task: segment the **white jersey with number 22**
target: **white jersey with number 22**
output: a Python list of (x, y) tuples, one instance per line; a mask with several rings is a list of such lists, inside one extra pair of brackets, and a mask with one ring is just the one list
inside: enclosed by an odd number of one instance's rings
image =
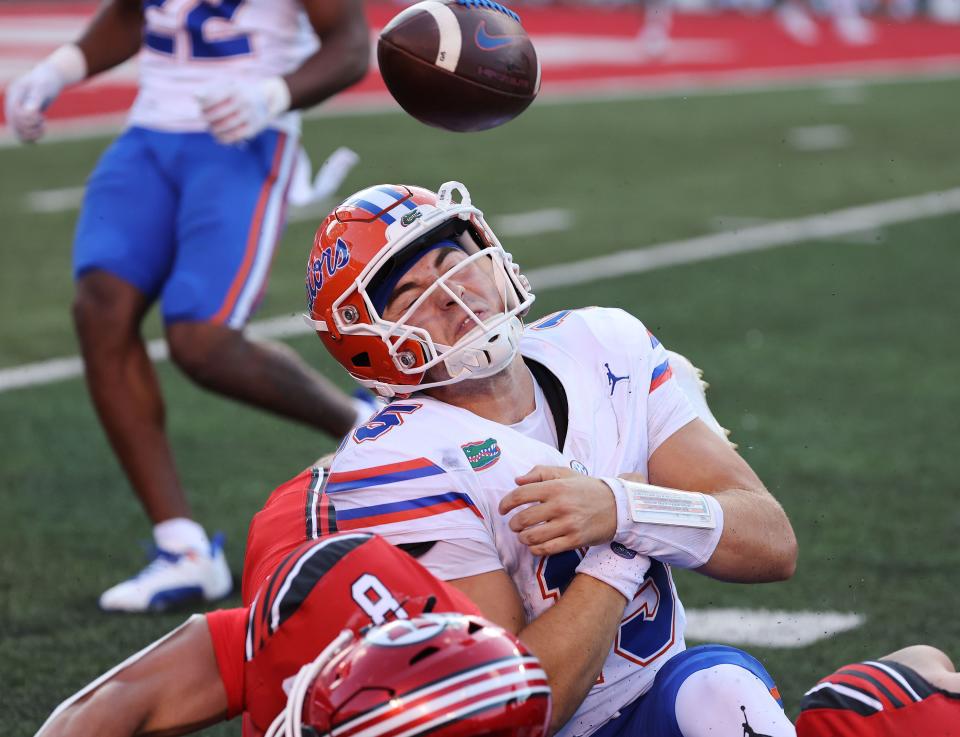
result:
[[(202, 131), (207, 129), (196, 97), (228, 85), (246, 85), (267, 77), (286, 74), (297, 68), (317, 48), (318, 42), (299, 1), (293, 0), (143, 0), (144, 22), (143, 43), (139, 59), (140, 75), (139, 92), (130, 114), (129, 124), (159, 130), (178, 132)], [(299, 114), (289, 113), (276, 120), (273, 126), (295, 134), (299, 128)]]

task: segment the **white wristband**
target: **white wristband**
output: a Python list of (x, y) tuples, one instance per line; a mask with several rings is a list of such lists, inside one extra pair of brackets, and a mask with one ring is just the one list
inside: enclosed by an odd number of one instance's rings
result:
[(585, 574), (604, 582), (621, 593), (628, 602), (632, 600), (643, 581), (650, 566), (649, 558), (642, 556), (618, 543), (614, 542), (607, 545), (591, 547), (576, 568), (577, 574)]
[(264, 92), (270, 119), (280, 115), (288, 111), (291, 104), (291, 97), (289, 88), (285, 80), (279, 76), (266, 78), (261, 85)]
[(64, 87), (84, 80), (87, 76), (88, 67), (86, 58), (80, 48), (74, 44), (67, 44), (58, 48), (42, 62), (51, 65), (60, 75)]
[(604, 477), (602, 481), (611, 489), (615, 499), (617, 511), (617, 530), (614, 540), (627, 548), (669, 564), (684, 568), (697, 568), (707, 563), (712, 556), (722, 536), (724, 517), (722, 507), (716, 499), (707, 494), (676, 490), (614, 478)]

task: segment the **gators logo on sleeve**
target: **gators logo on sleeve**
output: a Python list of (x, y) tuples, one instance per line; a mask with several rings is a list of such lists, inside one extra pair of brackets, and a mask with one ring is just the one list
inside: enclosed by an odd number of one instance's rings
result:
[(493, 437), (483, 441), (468, 443), (461, 446), (473, 470), (478, 471), (484, 470), (493, 466), (501, 458), (501, 450), (498, 445), (497, 441)]

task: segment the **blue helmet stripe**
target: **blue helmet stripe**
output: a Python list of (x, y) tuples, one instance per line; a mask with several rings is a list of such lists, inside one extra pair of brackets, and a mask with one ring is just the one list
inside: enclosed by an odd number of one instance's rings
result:
[[(386, 186), (377, 186), (375, 190), (392, 197), (397, 200), (401, 200), (408, 195)], [(416, 204), (409, 199), (408, 199), (401, 203), (402, 205), (411, 210), (416, 208)]]
[(359, 207), (367, 211), (373, 215), (377, 215), (379, 212), (379, 218), (389, 225), (396, 221), (388, 212), (381, 212), (382, 208), (366, 200), (361, 199), (357, 199), (346, 203), (349, 205)]

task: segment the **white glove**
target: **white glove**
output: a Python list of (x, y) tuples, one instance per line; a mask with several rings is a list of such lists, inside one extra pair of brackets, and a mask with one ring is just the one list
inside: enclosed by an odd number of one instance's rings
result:
[(34, 142), (41, 138), (45, 129), (44, 112), (66, 86), (81, 80), (86, 76), (86, 60), (79, 48), (71, 44), (60, 48), (26, 74), (10, 83), (5, 92), (5, 115), (11, 130), (21, 142)]
[(211, 133), (223, 144), (233, 144), (250, 139), (265, 129), (275, 118), (288, 110), (291, 102), (289, 89), (282, 77), (271, 77), (251, 85), (236, 85), (204, 94), (197, 98)]

